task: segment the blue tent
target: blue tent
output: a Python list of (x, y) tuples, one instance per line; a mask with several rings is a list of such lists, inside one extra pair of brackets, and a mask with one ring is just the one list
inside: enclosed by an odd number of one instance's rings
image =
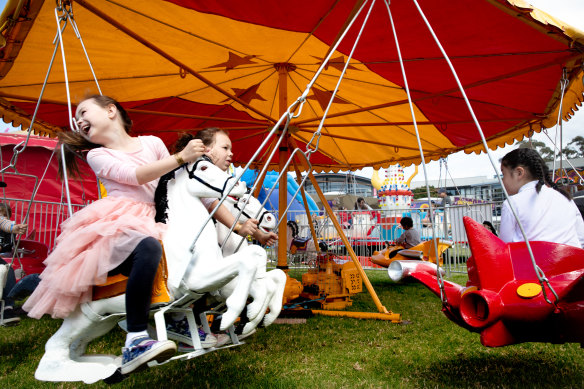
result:
[[(258, 196), (258, 200), (263, 203), (270, 189), (275, 183), (276, 187), (272, 192), (265, 206), (267, 210), (278, 211), (279, 185), (277, 182), (278, 176), (277, 172), (272, 171), (267, 173), (262, 187)], [(287, 196), (287, 201), (288, 205), (292, 201), (289, 210), (294, 211), (304, 211), (305, 209), (300, 191), (293, 200), (293, 197), (299, 186), (292, 176), (287, 175), (287, 187), (288, 191)], [(257, 172), (254, 170), (249, 170), (244, 173), (241, 180), (246, 182), (247, 186), (251, 187), (257, 178)], [(316, 204), (310, 195), (306, 194), (307, 201), (309, 210), (312, 212), (320, 212)], [(288, 214), (288, 220), (292, 220), (294, 219), (293, 215)]]

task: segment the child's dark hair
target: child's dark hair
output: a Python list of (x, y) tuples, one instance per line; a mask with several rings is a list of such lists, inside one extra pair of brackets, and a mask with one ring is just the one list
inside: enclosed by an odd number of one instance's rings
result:
[(413, 219), (410, 217), (409, 217), (405, 216), (407, 217), (402, 217), (400, 221), (401, 226), (405, 229), (408, 229), (413, 227)]
[(496, 236), (498, 236), (495, 228), (492, 223), (488, 221), (484, 221), (483, 224), (484, 226)]
[(6, 216), (6, 218), (11, 219), (12, 215), (12, 210), (9, 204), (7, 203), (0, 203), (0, 209)]
[[(67, 171), (80, 179), (82, 175), (77, 164), (76, 158), (83, 159), (87, 151), (103, 146), (93, 143), (88, 140), (80, 134), (74, 131), (63, 130), (57, 133), (59, 140), (58, 147), (65, 144), (65, 155)], [(126, 132), (130, 133), (132, 122), (126, 110), (114, 99), (108, 96), (100, 95), (90, 95), (79, 101), (82, 102), (91, 99), (100, 107), (105, 108), (112, 104), (115, 105), (122, 123)], [(60, 151), (58, 154), (59, 160), (59, 175), (63, 177), (61, 157), (62, 158)]]
[(538, 152), (530, 148), (518, 148), (506, 154), (501, 161), (502, 166), (504, 166), (509, 169), (514, 169), (520, 166), (526, 169), (533, 179), (538, 181), (536, 185), (536, 191), (538, 194), (544, 184), (548, 185), (562, 194), (567, 198), (571, 199), (569, 194), (565, 191), (561, 189), (551, 180), (549, 168)]
[(214, 143), (216, 134), (218, 133), (222, 133), (229, 137), (228, 132), (219, 128), (215, 127), (210, 127), (198, 131), (195, 135), (188, 133), (183, 133), (171, 147), (171, 153), (177, 153), (181, 151), (185, 148), (189, 141), (196, 139), (201, 139), (205, 146), (210, 147)]

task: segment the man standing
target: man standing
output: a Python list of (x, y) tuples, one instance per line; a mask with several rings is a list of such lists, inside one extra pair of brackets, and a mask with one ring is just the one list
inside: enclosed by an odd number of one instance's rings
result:
[(442, 199), (440, 204), (440, 208), (445, 208), (447, 205), (450, 206), (452, 205), (452, 201), (450, 197), (444, 188), (439, 188), (438, 191), (439, 197), (443, 198)]

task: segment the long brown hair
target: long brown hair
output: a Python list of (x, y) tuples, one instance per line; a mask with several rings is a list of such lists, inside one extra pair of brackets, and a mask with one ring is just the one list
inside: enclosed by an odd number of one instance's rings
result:
[(187, 133), (183, 133), (171, 147), (171, 152), (176, 153), (182, 151), (186, 146), (190, 140), (197, 139), (201, 139), (204, 145), (208, 147), (211, 147), (215, 141), (215, 137), (217, 133), (222, 133), (229, 137), (228, 132), (219, 128), (215, 127), (210, 127), (200, 130), (194, 135)]
[[(84, 159), (88, 151), (103, 146), (91, 142), (77, 132), (64, 130), (56, 134), (59, 139), (58, 148), (64, 145), (66, 168), (71, 175), (78, 178), (83, 178), (77, 163), (77, 158)], [(88, 95), (78, 103), (91, 99), (100, 107), (105, 108), (111, 105), (115, 105), (120, 119), (125, 131), (129, 134), (132, 126), (132, 122), (126, 110), (114, 99), (108, 96), (100, 95)], [(59, 175), (63, 178), (62, 161), (62, 156), (59, 151)]]

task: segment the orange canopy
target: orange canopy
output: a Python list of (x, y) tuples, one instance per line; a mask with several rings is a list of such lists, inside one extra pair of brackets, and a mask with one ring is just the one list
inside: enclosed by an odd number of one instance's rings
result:
[[(118, 99), (132, 114), (135, 134), (156, 134), (170, 145), (180, 132), (214, 126), (228, 129), (233, 142), (237, 166), (247, 162), (284, 110), (300, 96), (331, 48), (360, 6), (365, 6), (309, 93), (301, 115), (291, 122), (291, 136), (301, 148), (309, 141), (320, 121), (371, 3), (363, 0), (270, 0), (168, 0), (80, 0), (72, 2), (73, 13), (103, 93)], [(569, 118), (583, 98), (582, 71), (584, 34), (530, 7), (524, 0), (417, 0), (452, 61), (491, 147), (496, 148), (556, 122), (559, 106), (563, 69), (569, 82), (562, 108), (562, 117)], [(317, 170), (359, 169), (366, 166), (381, 167), (397, 162), (404, 164), (420, 162), (415, 133), (385, 2), (377, 0), (324, 124), (318, 152), (310, 160)], [(481, 150), (480, 137), (450, 71), (412, 0), (392, 0), (390, 5), (413, 98), (425, 155), (432, 160), (460, 150), (473, 151)], [(3, 32), (8, 44), (0, 52), (0, 110), (5, 120), (28, 125), (54, 49), (52, 43), (56, 34), (55, 1), (34, 1), (24, 8), (14, 25)], [(59, 52), (45, 91), (34, 132), (51, 135), (68, 124), (63, 67)], [(86, 58), (69, 24), (63, 33), (68, 78), (73, 102), (96, 90)]]

